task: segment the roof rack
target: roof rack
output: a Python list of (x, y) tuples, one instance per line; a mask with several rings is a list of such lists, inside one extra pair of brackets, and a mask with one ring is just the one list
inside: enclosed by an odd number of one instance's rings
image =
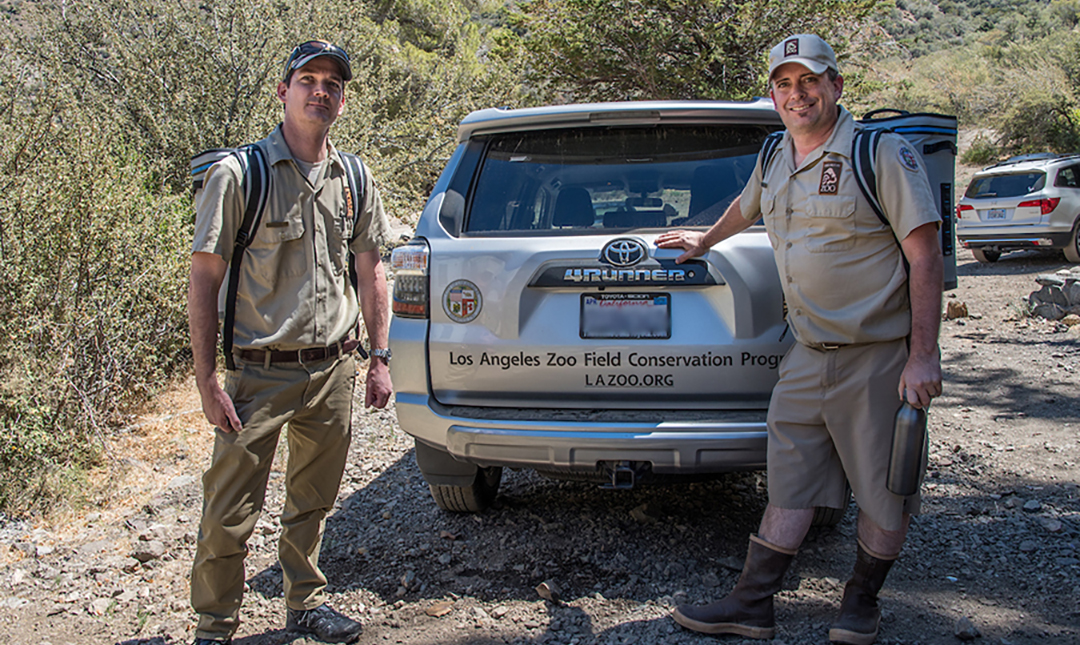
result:
[(1039, 161), (1059, 160), (1080, 157), (1080, 153), (1069, 153), (1059, 154), (1048, 152), (1042, 152), (1038, 153), (1032, 153), (1014, 156), (1004, 161), (982, 168), (985, 170), (1028, 162)]

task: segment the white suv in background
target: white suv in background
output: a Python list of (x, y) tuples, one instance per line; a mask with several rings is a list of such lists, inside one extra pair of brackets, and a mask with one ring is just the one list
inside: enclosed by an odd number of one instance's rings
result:
[(1080, 154), (1056, 155), (1049, 152), (1016, 157), (986, 168), (976, 173), (957, 207), (956, 229), (958, 241), (972, 252), (978, 262), (996, 262), (1004, 252), (1028, 248), (1061, 250), (1069, 262), (1080, 263)]

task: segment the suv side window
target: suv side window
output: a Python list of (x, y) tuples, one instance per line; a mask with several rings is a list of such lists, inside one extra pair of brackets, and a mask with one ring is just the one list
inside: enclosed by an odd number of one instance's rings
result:
[(1080, 188), (1080, 164), (1063, 168), (1059, 171), (1054, 185), (1058, 187)]

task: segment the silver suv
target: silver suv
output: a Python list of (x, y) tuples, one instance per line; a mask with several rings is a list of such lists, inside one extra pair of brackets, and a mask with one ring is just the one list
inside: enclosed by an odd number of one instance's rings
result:
[(455, 511), (480, 511), (494, 500), (503, 468), (530, 468), (548, 476), (598, 481), (616, 489), (652, 479), (764, 468), (766, 457), (766, 411), (780, 361), (793, 339), (784, 321), (784, 305), (770, 242), (760, 226), (723, 243), (705, 257), (676, 265), (677, 250), (658, 250), (654, 238), (670, 227), (710, 226), (748, 181), (764, 137), (782, 126), (769, 100), (745, 103), (657, 102), (574, 105), (517, 110), (489, 109), (470, 114), (459, 127), (459, 143), (420, 218), (413, 241), (393, 251), (392, 369), (399, 425), (416, 439), (416, 460), (439, 507)]
[(996, 262), (1003, 252), (1028, 248), (1061, 250), (1069, 262), (1080, 263), (1080, 155), (1056, 155), (1048, 153), (1019, 156), (986, 168), (975, 174), (957, 208), (956, 233), (960, 243), (971, 250), (979, 262)]

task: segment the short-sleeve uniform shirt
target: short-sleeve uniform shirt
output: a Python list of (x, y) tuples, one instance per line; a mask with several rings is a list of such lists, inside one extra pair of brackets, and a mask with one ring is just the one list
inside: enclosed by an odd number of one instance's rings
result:
[[(351, 208), (344, 187), (347, 182), (346, 171), (333, 145), (314, 182), (301, 174), (279, 126), (260, 143), (271, 169), (270, 194), (261, 220), (241, 264), (235, 313), (234, 344), (237, 348), (268, 348), (286, 350), (329, 345), (345, 337), (357, 323), (359, 312), (357, 297), (348, 276), (349, 249), (358, 254), (377, 248), (387, 237), (389, 226), (379, 194), (369, 173), (365, 173), (364, 201), (355, 229)], [(197, 202), (193, 252), (214, 253), (230, 263), (245, 207), (241, 186), (242, 170), (238, 159), (231, 155), (209, 169)], [(222, 285), (219, 310), (223, 310), (226, 284)]]
[(911, 144), (898, 135), (888, 133), (879, 140), (876, 167), (879, 198), (892, 231), (878, 219), (857, 184), (852, 159), (852, 140), (857, 126), (849, 112), (841, 107), (839, 119), (829, 140), (806, 157), (798, 167), (794, 164), (794, 149), (790, 134), (786, 132), (763, 178), (760, 160), (741, 196), (742, 215), (749, 220), (763, 218), (774, 253), (788, 309), (788, 319), (797, 340), (806, 345), (863, 343), (895, 340), (910, 334), (911, 318), (906, 272), (898, 242), (924, 223), (941, 224), (927, 176)]

